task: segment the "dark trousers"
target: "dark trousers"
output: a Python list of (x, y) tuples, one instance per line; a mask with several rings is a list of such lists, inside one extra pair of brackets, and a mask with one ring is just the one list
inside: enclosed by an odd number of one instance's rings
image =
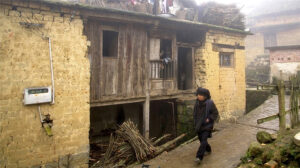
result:
[(202, 160), (204, 155), (205, 151), (210, 152), (211, 152), (211, 147), (208, 143), (207, 139), (211, 136), (211, 131), (204, 131), (199, 133), (198, 132), (198, 137), (201, 144), (199, 148), (198, 149), (196, 157)]

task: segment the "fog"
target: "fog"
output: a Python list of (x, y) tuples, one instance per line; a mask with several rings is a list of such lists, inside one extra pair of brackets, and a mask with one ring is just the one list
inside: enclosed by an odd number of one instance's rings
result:
[(270, 13), (274, 13), (276, 11), (286, 10), (290, 10), (299, 9), (300, 7), (300, 0), (250, 0), (252, 1), (246, 0), (194, 0), (199, 4), (200, 4), (208, 2), (215, 2), (225, 4), (236, 4), (238, 8), (240, 8), (242, 13), (251, 16), (262, 14)]
[(196, 0), (197, 4), (200, 4), (208, 2), (213, 2), (211, 1), (224, 4), (236, 4), (238, 8), (240, 8), (243, 13), (246, 14), (251, 14), (252, 11), (263, 3), (263, 0), (254, 0), (248, 1), (250, 0)]

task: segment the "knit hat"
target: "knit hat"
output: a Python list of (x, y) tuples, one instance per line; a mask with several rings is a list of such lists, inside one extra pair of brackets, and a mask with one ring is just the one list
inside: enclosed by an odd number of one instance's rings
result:
[(208, 99), (212, 98), (211, 97), (209, 90), (204, 88), (199, 87), (196, 92), (196, 95), (200, 95), (204, 96)]

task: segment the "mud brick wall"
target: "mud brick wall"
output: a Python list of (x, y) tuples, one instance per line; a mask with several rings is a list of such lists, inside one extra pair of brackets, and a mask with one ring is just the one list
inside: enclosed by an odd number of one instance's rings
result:
[[(71, 18), (69, 14), (64, 15), (54, 12), (49, 12), (48, 8), (40, 6), (38, 9), (27, 2), (11, 5), (6, 5), (0, 4), (0, 136), (0, 167), (5, 167), (9, 168), (42, 166), (51, 167), (88, 167), (89, 147), (89, 92), (90, 70), (88, 58), (86, 57), (87, 47), (87, 40), (83, 33), (83, 21), (77, 16)], [(51, 86), (51, 78), (49, 56), (49, 49), (48, 40), (42, 36), (49, 36), (52, 41), (52, 46), (53, 62), (55, 85), (55, 105), (41, 105), (42, 114), (50, 114), (51, 120), (53, 118), (52, 137), (47, 136), (40, 122), (37, 105), (23, 106), (23, 93), (24, 89), (30, 87)], [(21, 26), (20, 22), (44, 24), (43, 28)]]
[[(245, 75), (245, 53), (244, 49), (238, 49), (218, 48), (214, 47), (214, 44), (221, 44), (234, 46), (237, 44), (244, 47), (244, 35), (241, 35), (219, 31), (210, 31), (206, 33), (206, 40), (204, 46), (196, 50), (195, 57), (195, 72), (196, 82), (197, 86), (206, 87), (211, 91), (212, 98), (216, 104), (218, 109), (220, 113), (221, 119), (229, 119), (233, 117), (237, 117), (243, 115), (245, 111), (246, 97), (245, 88), (246, 90)], [(226, 52), (233, 52), (234, 54), (233, 59), (234, 65), (231, 67), (220, 67), (219, 62), (219, 51)]]

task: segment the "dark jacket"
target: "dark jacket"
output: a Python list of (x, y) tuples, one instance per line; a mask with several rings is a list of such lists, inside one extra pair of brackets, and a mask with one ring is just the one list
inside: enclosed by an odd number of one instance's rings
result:
[[(194, 108), (194, 119), (195, 131), (198, 133), (202, 131), (212, 131), (214, 123), (218, 118), (219, 116), (219, 114), (215, 104), (214, 103), (211, 99), (207, 99), (203, 102), (200, 102), (197, 98)], [(207, 124), (206, 119), (209, 119), (209, 121)]]

